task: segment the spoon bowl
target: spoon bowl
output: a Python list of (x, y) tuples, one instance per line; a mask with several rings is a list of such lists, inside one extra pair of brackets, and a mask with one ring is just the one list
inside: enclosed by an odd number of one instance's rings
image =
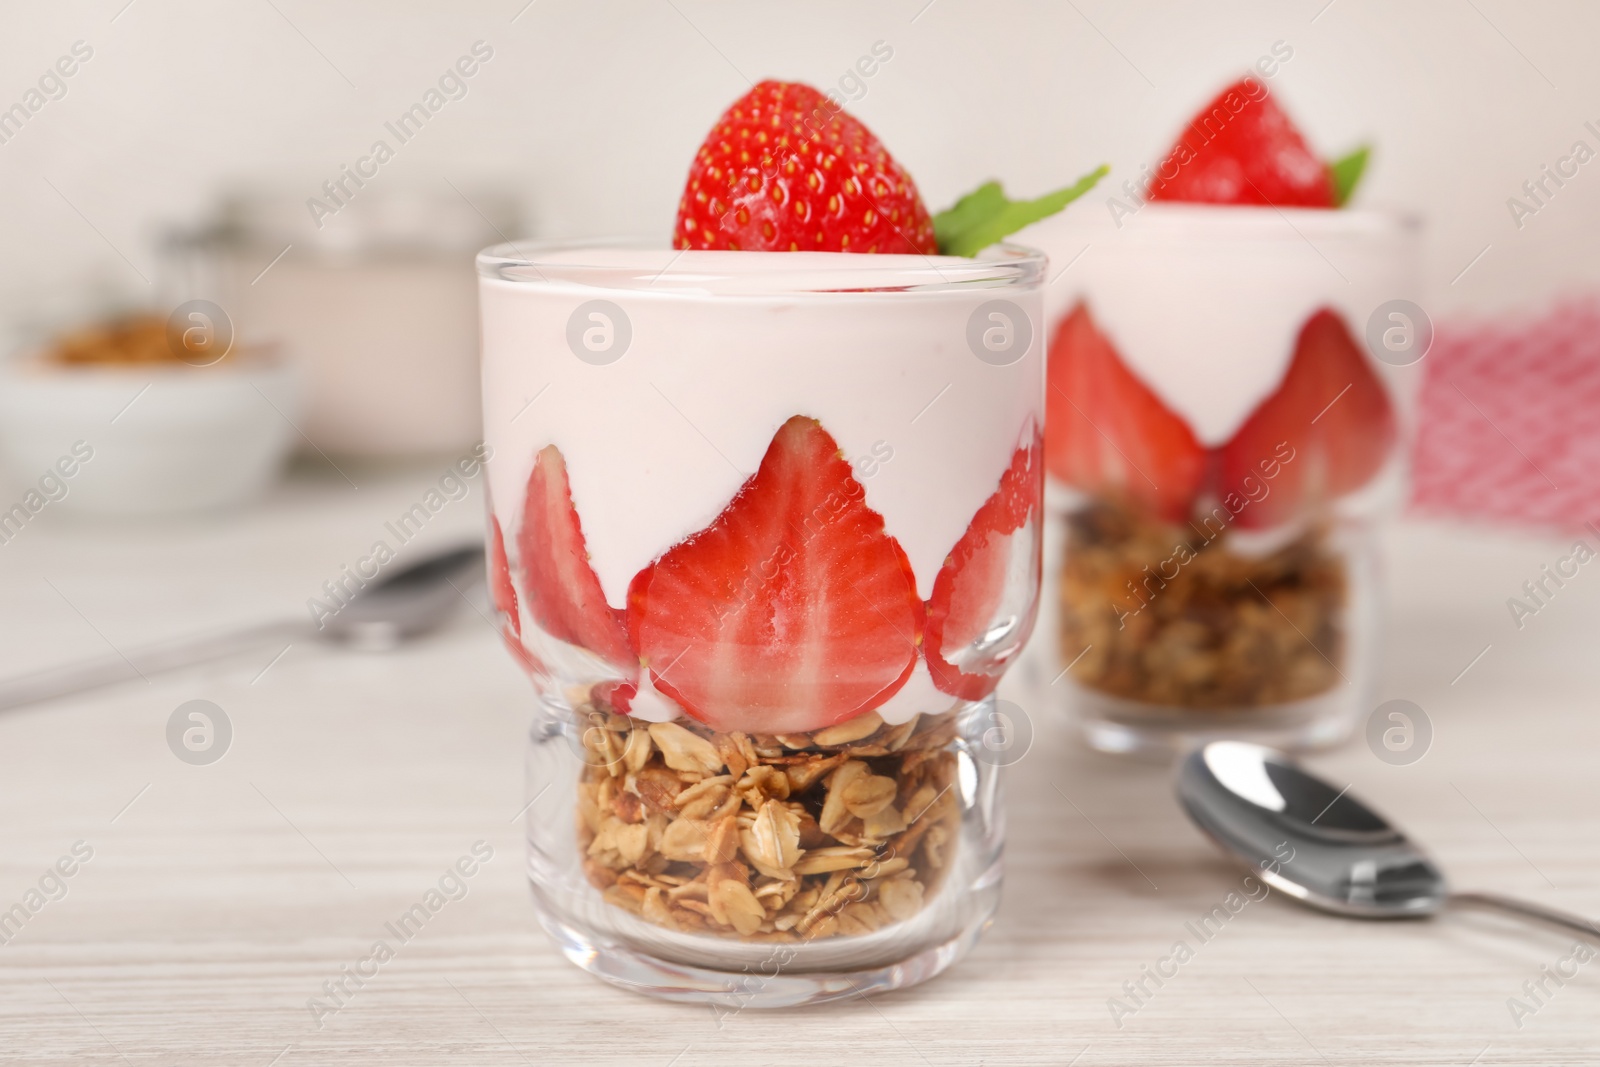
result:
[(1345, 790), (1336, 789), (1282, 753), (1258, 744), (1221, 740), (1200, 746), (1181, 762), (1176, 782), (1178, 800), (1194, 822), (1225, 852), (1254, 868), (1268, 885), (1308, 905), (1340, 915), (1370, 919), (1431, 917), (1449, 906), (1492, 908), (1595, 936), (1600, 928), (1585, 918), (1538, 904), (1489, 893), (1453, 893), (1442, 870), (1395, 825)]
[(1177, 784), (1178, 798), (1194, 822), (1226, 851), (1252, 864), (1270, 886), (1324, 910), (1367, 918), (1399, 918), (1431, 915), (1441, 909), (1450, 894), (1444, 874), (1425, 853), (1387, 820), (1344, 790), (1337, 790), (1271, 748), (1243, 742), (1225, 741), (1203, 745), (1182, 762)]
[(335, 614), (328, 618), (320, 635), (362, 650), (387, 651), (438, 626), (462, 597), (462, 587), (472, 578), (481, 577), (484, 565), (483, 547), (475, 544), (439, 553), (380, 579), (359, 592)]

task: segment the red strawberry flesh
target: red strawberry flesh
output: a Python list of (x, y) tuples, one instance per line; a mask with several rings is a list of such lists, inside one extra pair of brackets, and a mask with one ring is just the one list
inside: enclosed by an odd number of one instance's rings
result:
[(586, 649), (630, 675), (638, 670), (638, 659), (630, 645), (622, 613), (610, 607), (589, 560), (581, 525), (571, 494), (564, 458), (553, 444), (538, 453), (529, 479), (518, 544), (527, 608), (532, 619), (549, 635)]
[(1223, 90), (1195, 116), (1158, 167), (1151, 183), (1151, 200), (1288, 207), (1329, 208), (1337, 206), (1336, 188), (1329, 167), (1315, 154), (1260, 80), (1248, 76)]
[[(1030, 603), (1038, 582), (1041, 544), (1034, 519), (1041, 508), (1043, 486), (1042, 443), (1036, 438), (1030, 447), (1018, 448), (995, 493), (980, 508), (938, 573), (928, 604), (924, 654), (936, 688), (963, 699), (978, 700), (994, 690), (1007, 664), (1005, 653), (986, 652), (984, 660), (970, 665), (962, 654), (1004, 619), (1007, 593), (1025, 592)], [(1004, 643), (1007, 651), (1019, 650), (1032, 630), (1033, 613), (1018, 605), (1018, 611), (1026, 615)], [(1028, 569), (1018, 578), (1018, 551), (1030, 551), (1032, 559), (1024, 562)]]
[(911, 178), (864, 125), (810, 86), (768, 80), (758, 84), (720, 117), (698, 150), (681, 199), (674, 231), (674, 247), (692, 249), (936, 254), (933, 224)]
[(1086, 306), (1080, 303), (1060, 324), (1049, 349), (1045, 441), (1046, 464), (1053, 477), (1086, 492), (1115, 496), (1137, 503), (1167, 521), (1184, 522), (1203, 484), (1208, 455), (1188, 425), (1159, 399), (1126, 365), (1110, 341), (1096, 326)]
[(779, 428), (758, 468), (713, 523), (683, 540), (639, 573), (630, 585), (627, 614), (630, 632), (657, 688), (699, 720), (719, 729), (767, 733), (802, 732), (847, 720), (886, 701), (912, 674), (924, 616), (908, 559), (879, 516), (864, 503), (864, 492), (833, 438), (813, 419), (796, 415)]
[(494, 603), (501, 620), (501, 634), (506, 647), (521, 666), (530, 674), (546, 674), (546, 667), (521, 641), (521, 622), (517, 596), (500, 522), (491, 509), (490, 518), (491, 528), (490, 553), (488, 562), (490, 588)]
[(521, 637), (521, 623), (517, 597), (511, 573), (501, 525), (497, 517), (491, 514), (491, 536), (489, 566), (489, 580), (493, 601), (504, 622), (516, 636)]
[(600, 683), (593, 687), (591, 698), (597, 706), (609, 710), (613, 713), (625, 715), (631, 711), (632, 700), (637, 694), (637, 685), (633, 682), (612, 680)]
[(1378, 473), (1393, 450), (1397, 430), (1392, 403), (1369, 361), (1336, 312), (1322, 308), (1301, 329), (1292, 360), (1279, 387), (1260, 404), (1220, 452), (1217, 489), (1225, 508), (1237, 512), (1236, 521), (1246, 528), (1265, 528), (1288, 521), (1315, 504), (1360, 489)]

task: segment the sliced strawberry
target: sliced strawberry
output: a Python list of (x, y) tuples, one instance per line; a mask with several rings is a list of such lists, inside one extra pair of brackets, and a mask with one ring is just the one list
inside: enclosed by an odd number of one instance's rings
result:
[(521, 634), (521, 622), (517, 596), (511, 573), (502, 530), (498, 517), (491, 513), (491, 537), (489, 563), (489, 583), (494, 605), (505, 623), (518, 638)]
[(599, 683), (591, 689), (590, 699), (595, 706), (601, 709), (651, 722), (668, 721), (680, 715), (681, 707), (652, 686), (647, 676), (642, 676), (633, 681), (615, 680)]
[(680, 203), (674, 231), (675, 248), (781, 251), (785, 250), (935, 254), (934, 226), (912, 179), (865, 126), (811, 86), (769, 80), (755, 86), (720, 117), (696, 154)]
[(1279, 387), (1261, 403), (1220, 452), (1217, 488), (1224, 504), (1242, 527), (1263, 528), (1283, 523), (1314, 504), (1356, 490), (1372, 479), (1391, 453), (1396, 437), (1395, 417), (1389, 395), (1337, 312), (1322, 308), (1307, 320), (1297, 340), (1294, 356)]
[(1207, 454), (1189, 427), (1128, 369), (1107, 337), (1096, 327), (1085, 305), (1079, 304), (1060, 324), (1049, 350), (1045, 448), (1048, 471), (1067, 484), (1088, 492), (1120, 496), (1140, 504), (1168, 521), (1185, 521), (1206, 476)]
[[(1034, 517), (1042, 507), (1043, 477), (1043, 442), (1036, 436), (1029, 447), (1018, 448), (995, 493), (978, 510), (961, 539), (955, 545), (938, 574), (927, 607), (924, 655), (934, 684), (942, 691), (967, 700), (979, 699), (993, 691), (1008, 664), (1009, 655), (1022, 647), (1032, 630), (1034, 614), (1030, 609), (1039, 580), (1042, 547)], [(985, 648), (975, 657), (966, 656), (974, 644), (1010, 619), (1014, 627), (1000, 648)], [(1007, 604), (1007, 593), (1017, 594), (1014, 603)]]
[(909, 561), (899, 543), (885, 532), (883, 518), (864, 504), (864, 491), (834, 440), (815, 419), (795, 415), (777, 431), (757, 471), (709, 526), (687, 537), (638, 574), (629, 587), (628, 626), (656, 688), (682, 705), (689, 715), (719, 729), (781, 734), (819, 729), (878, 706), (904, 684), (915, 663), (924, 615)]
[(1330, 208), (1337, 206), (1337, 191), (1330, 169), (1312, 150), (1259, 80), (1248, 76), (1225, 89), (1195, 116), (1158, 168), (1150, 186), (1152, 200), (1289, 207)]
[(490, 551), (488, 563), (490, 591), (501, 621), (500, 628), (503, 640), (507, 648), (522, 667), (531, 674), (547, 674), (545, 666), (521, 641), (521, 622), (517, 596), (500, 523), (491, 510), (490, 515), (491, 528)]
[(538, 453), (529, 479), (518, 546), (529, 615), (549, 635), (582, 647), (632, 675), (639, 663), (630, 645), (622, 614), (608, 605), (598, 579), (589, 562), (581, 524), (572, 499), (563, 455), (553, 444)]
[(600, 683), (593, 687), (591, 698), (595, 704), (616, 714), (625, 715), (631, 711), (632, 702), (638, 691), (637, 684), (633, 682), (613, 680)]

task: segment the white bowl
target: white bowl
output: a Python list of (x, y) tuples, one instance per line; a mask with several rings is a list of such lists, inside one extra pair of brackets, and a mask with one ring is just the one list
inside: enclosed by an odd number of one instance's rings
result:
[(275, 477), (296, 437), (299, 388), (289, 365), (259, 356), (209, 367), (171, 366), (62, 367), (31, 358), (0, 365), (0, 458), (26, 489), (20, 501), (0, 501), (0, 512), (14, 513), (14, 502), (33, 514), (45, 506), (105, 515), (158, 514), (219, 508), (240, 503), (261, 492)]

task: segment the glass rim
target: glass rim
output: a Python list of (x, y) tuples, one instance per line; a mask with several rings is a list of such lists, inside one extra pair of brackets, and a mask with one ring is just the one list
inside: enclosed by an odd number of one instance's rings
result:
[(1213, 240), (1244, 237), (1260, 239), (1280, 236), (1298, 240), (1304, 235), (1326, 238), (1350, 238), (1416, 236), (1424, 226), (1421, 215), (1410, 210), (1383, 208), (1321, 208), (1167, 202), (1148, 202), (1117, 219), (1118, 228), (1141, 234)]
[[(575, 286), (625, 291), (743, 295), (886, 293), (1018, 289), (1042, 285), (1049, 260), (1037, 249), (1002, 241), (971, 257), (831, 252), (766, 252), (673, 249), (658, 242), (625, 237), (501, 242), (477, 253), (476, 267), (479, 278), (523, 285)], [(596, 252), (595, 262), (572, 258)]]

